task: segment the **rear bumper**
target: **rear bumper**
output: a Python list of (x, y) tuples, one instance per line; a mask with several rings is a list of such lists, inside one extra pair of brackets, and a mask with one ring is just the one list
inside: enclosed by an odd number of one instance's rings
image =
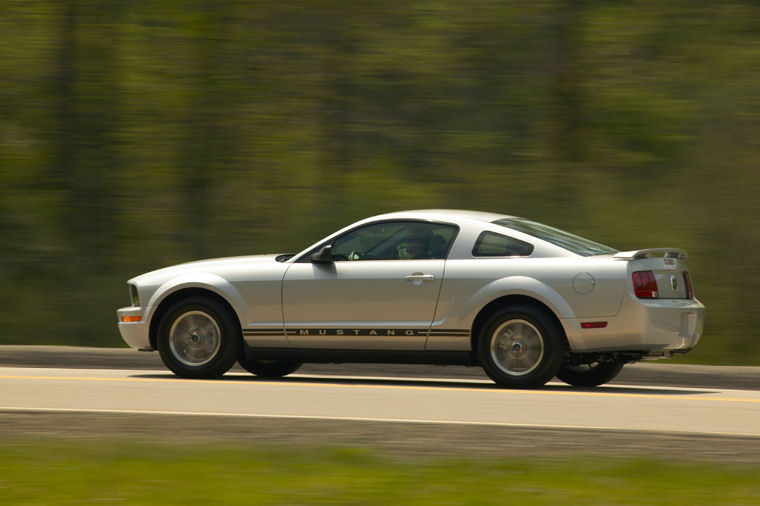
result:
[(606, 321), (608, 326), (602, 328), (582, 329), (580, 319), (566, 319), (562, 321), (572, 352), (605, 351), (630, 351), (635, 350), (657, 352), (663, 351), (686, 352), (696, 345), (703, 331), (705, 315), (705, 307), (697, 299), (666, 299), (644, 300), (631, 296), (624, 299), (619, 313), (615, 317), (584, 318), (582, 322), (593, 321)]
[(124, 322), (122, 317), (143, 317), (143, 308), (137, 307), (127, 307), (117, 310), (118, 326), (121, 337), (131, 348), (140, 349), (153, 349), (150, 342), (149, 329), (149, 324), (143, 320), (136, 322)]

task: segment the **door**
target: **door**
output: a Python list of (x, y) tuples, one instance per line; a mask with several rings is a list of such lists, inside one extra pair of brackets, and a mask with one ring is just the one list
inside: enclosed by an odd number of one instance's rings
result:
[(320, 263), (304, 262), (291, 264), (283, 280), (283, 315), (288, 342), (294, 347), (371, 350), (422, 350), (435, 312), (445, 267), (445, 256), (457, 230), (453, 225), (407, 221), (394, 221), (371, 224), (355, 229), (335, 239), (331, 244), (332, 262)]

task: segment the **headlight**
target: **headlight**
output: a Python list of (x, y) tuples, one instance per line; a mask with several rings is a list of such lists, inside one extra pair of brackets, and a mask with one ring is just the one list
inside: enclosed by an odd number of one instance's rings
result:
[(131, 305), (134, 307), (139, 307), (140, 305), (139, 297), (137, 289), (135, 285), (130, 284), (129, 287)]

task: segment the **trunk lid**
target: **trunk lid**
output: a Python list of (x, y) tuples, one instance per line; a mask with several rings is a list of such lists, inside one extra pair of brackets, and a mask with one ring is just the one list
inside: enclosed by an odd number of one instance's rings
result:
[[(614, 259), (628, 262), (628, 278), (632, 279), (635, 273), (642, 273), (651, 272), (656, 283), (656, 296), (640, 297), (638, 298), (681, 299), (688, 299), (694, 297), (690, 276), (686, 264), (687, 254), (684, 250), (675, 248), (653, 248), (619, 253), (615, 254)], [(633, 279), (632, 284), (636, 285), (637, 280)]]

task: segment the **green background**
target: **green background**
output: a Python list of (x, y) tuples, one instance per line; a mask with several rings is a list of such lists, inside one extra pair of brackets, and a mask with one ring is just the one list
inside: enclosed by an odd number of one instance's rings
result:
[(0, 343), (120, 346), (114, 310), (129, 303), (125, 280), (153, 268), (204, 257), (297, 251), (351, 221), (385, 211), (437, 207), (485, 210), (523, 216), (563, 228), (622, 250), (667, 246), (686, 248), (697, 296), (708, 308), (704, 338), (686, 360), (710, 363), (759, 364), (757, 282), (760, 272), (760, 11), (756, 2), (666, 1), (348, 1), (26, 1), (4, 0), (0, 16)]

